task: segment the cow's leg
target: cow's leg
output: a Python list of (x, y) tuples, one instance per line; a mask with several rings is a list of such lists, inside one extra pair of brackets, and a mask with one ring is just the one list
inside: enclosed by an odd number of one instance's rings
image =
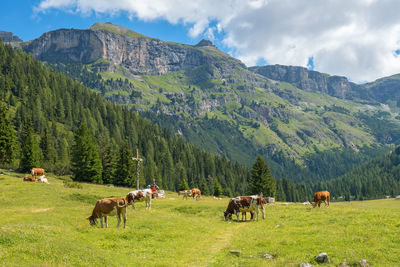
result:
[(236, 214), (237, 218), (237, 222), (241, 221), (239, 219), (239, 213), (241, 212), (237, 211)]
[(256, 218), (257, 216), (257, 222), (259, 219), (259, 212), (258, 208), (255, 208)]
[(101, 228), (103, 228), (103, 217), (101, 215), (100, 220), (101, 224)]
[(265, 221), (266, 216), (265, 215), (265, 209), (263, 206), (261, 209), (262, 215), (262, 217)]
[(105, 218), (105, 223), (107, 229), (108, 227), (108, 217), (107, 216), (103, 217)]
[(148, 208), (151, 209), (151, 199), (150, 197), (148, 204)]
[(119, 212), (117, 215), (117, 227), (118, 229), (121, 221), (121, 215)]
[(132, 199), (132, 209), (135, 210), (135, 204), (134, 206), (135, 202), (134, 199), (133, 201)]
[(122, 212), (124, 224), (124, 228), (126, 228), (126, 219), (127, 221), (126, 216), (126, 210), (125, 208)]

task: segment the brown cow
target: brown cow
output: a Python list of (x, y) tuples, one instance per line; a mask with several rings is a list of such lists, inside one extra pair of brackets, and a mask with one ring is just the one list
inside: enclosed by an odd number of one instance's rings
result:
[(191, 193), (193, 197), (193, 199), (197, 200), (197, 198), (201, 198), (201, 193), (200, 189), (196, 188), (193, 188), (191, 191)]
[(329, 206), (330, 200), (330, 193), (327, 191), (319, 191), (321, 192), (316, 192), (314, 195), (314, 199), (312, 205), (314, 208), (318, 205), (319, 208), (322, 200), (323, 202), (324, 200), (325, 206)]
[(259, 217), (259, 215), (258, 217), (259, 211), (260, 208), (263, 215), (263, 219), (265, 219), (265, 211), (264, 207), (265, 201), (263, 197), (256, 195), (252, 195), (254, 196), (242, 196), (234, 198), (231, 199), (225, 212), (224, 213), (225, 221), (232, 218), (232, 214), (236, 213), (238, 223), (239, 221), (239, 213), (242, 212), (255, 212), (256, 216), (253, 216), (252, 217), (253, 221), (257, 216), (257, 222)]
[(35, 182), (35, 178), (33, 177), (25, 176), (23, 179), (23, 181), (26, 181)]
[(108, 228), (108, 220), (107, 216), (117, 216), (118, 223), (117, 224), (117, 229), (121, 221), (121, 213), (124, 221), (124, 228), (126, 228), (126, 209), (127, 205), (131, 204), (132, 200), (132, 195), (128, 194), (126, 198), (107, 198), (98, 200), (93, 210), (92, 215), (87, 218), (92, 226), (97, 224), (97, 219), (100, 218), (101, 224), (102, 229), (103, 227), (103, 217), (105, 217), (106, 228)]
[(44, 169), (40, 168), (32, 168), (31, 171), (32, 176), (37, 177), (35, 176), (40, 176), (44, 175), (45, 172)]

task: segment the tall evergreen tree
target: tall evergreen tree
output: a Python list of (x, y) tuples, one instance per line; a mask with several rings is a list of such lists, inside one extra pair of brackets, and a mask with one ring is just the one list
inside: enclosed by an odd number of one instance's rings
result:
[(129, 148), (129, 144), (127, 140), (125, 140), (120, 147), (119, 152), (119, 154), (116, 165), (116, 169), (114, 183), (118, 185), (122, 185), (135, 186), (136, 184), (136, 180), (134, 163), (132, 159), (132, 154)]
[(12, 124), (10, 119), (8, 118), (7, 109), (6, 105), (0, 103), (0, 165), (12, 163), (13, 160), (15, 156), (15, 131)]
[(222, 187), (216, 178), (214, 181), (214, 186), (213, 191), (214, 189), (213, 195), (217, 197), (221, 196), (223, 192)]
[(107, 145), (101, 152), (101, 158), (103, 170), (102, 173), (102, 179), (104, 183), (106, 183), (110, 184), (114, 183), (114, 179), (116, 168), (115, 153), (112, 149), (111, 146)]
[(39, 167), (40, 157), (40, 149), (35, 139), (32, 124), (33, 123), (29, 120), (22, 126), (21, 139), (20, 137), (21, 143), (21, 158), (20, 162), (19, 169), (24, 172), (28, 172), (31, 168), (35, 167)]
[(74, 137), (74, 144), (72, 148), (72, 156), (71, 160), (72, 166), (72, 171), (74, 175), (73, 179), (79, 181), (84, 181), (96, 183), (102, 183), (102, 167), (98, 150), (98, 148), (95, 142), (94, 138), (88, 129), (85, 124), (81, 124), (80, 128)]
[(258, 155), (256, 161), (252, 167), (249, 185), (250, 194), (258, 194), (262, 192), (264, 196), (275, 196), (276, 190), (275, 181), (270, 172), (268, 165), (264, 161), (260, 155)]
[(52, 136), (49, 133), (48, 128), (45, 128), (44, 131), (42, 138), (41, 137), (40, 147), (42, 151), (43, 157), (43, 165), (47, 165), (49, 164), (54, 165), (57, 160), (57, 152), (55, 149), (55, 143)]

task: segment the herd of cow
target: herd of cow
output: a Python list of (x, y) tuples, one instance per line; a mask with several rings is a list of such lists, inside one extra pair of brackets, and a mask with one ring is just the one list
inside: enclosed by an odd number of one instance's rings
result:
[[(48, 185), (48, 180), (45, 176), (44, 173), (44, 169), (40, 168), (32, 168), (31, 171), (31, 175), (33, 176), (25, 176), (23, 179), (23, 181), (34, 182), (38, 182), (47, 183)], [(39, 176), (39, 178), (36, 177)]]
[[(151, 189), (143, 189), (141, 190), (135, 190), (128, 193), (125, 198), (106, 198), (98, 200), (96, 203), (91, 216), (87, 217), (91, 225), (97, 225), (97, 219), (100, 219), (102, 229), (103, 227), (103, 216), (105, 220), (106, 227), (108, 227), (108, 216), (116, 216), (118, 221), (116, 226), (119, 227), (122, 215), (124, 223), (124, 229), (126, 226), (126, 210), (128, 205), (132, 205), (132, 208), (135, 209), (135, 202), (140, 201), (146, 201), (146, 209), (151, 209), (151, 201), (153, 193)], [(263, 220), (265, 217), (265, 209), (264, 205), (268, 203), (266, 198), (261, 195), (253, 195), (251, 196), (241, 196), (230, 199), (227, 208), (224, 212), (225, 221), (232, 219), (232, 215), (235, 214), (239, 223), (240, 212), (242, 215), (242, 221), (247, 219), (245, 213), (250, 212), (251, 216), (251, 220), (259, 219), (259, 211), (261, 211)], [(325, 206), (329, 206), (330, 202), (330, 193), (327, 191), (323, 191), (314, 193), (313, 207), (320, 206), (322, 200), (325, 204)], [(190, 190), (179, 191), (177, 195), (182, 195), (184, 200), (190, 196), (197, 201), (201, 196), (201, 192), (197, 187)], [(35, 181), (35, 177), (40, 176), (40, 181), (47, 182), (47, 180), (44, 176), (44, 169), (38, 168), (32, 168), (31, 173), (33, 177), (24, 177), (24, 181)]]

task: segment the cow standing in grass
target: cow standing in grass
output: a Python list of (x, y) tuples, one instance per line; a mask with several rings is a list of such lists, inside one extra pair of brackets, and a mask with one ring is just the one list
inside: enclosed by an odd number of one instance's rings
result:
[(117, 224), (117, 228), (119, 227), (121, 220), (121, 214), (124, 221), (124, 228), (126, 228), (126, 208), (132, 201), (131, 195), (129, 195), (125, 198), (107, 198), (99, 200), (97, 202), (91, 216), (87, 217), (87, 218), (92, 226), (97, 224), (97, 219), (100, 218), (101, 226), (103, 229), (103, 216), (105, 219), (106, 228), (108, 228), (108, 220), (107, 216), (117, 216), (118, 223)]
[(259, 211), (260, 209), (263, 215), (263, 219), (265, 219), (265, 210), (264, 208), (265, 200), (263, 197), (256, 195), (252, 195), (254, 196), (242, 196), (234, 198), (231, 199), (225, 212), (224, 213), (225, 221), (229, 220), (227, 219), (232, 219), (232, 214), (236, 213), (238, 223), (239, 221), (239, 216), (240, 212), (250, 212), (250, 213), (254, 212), (256, 216), (252, 216), (252, 219), (255, 220), (255, 218), (259, 219)]
[(183, 191), (179, 191), (178, 194), (179, 195), (183, 195), (183, 199), (186, 199), (187, 200), (189, 195), (190, 197), (192, 193), (191, 194), (191, 190), (181, 190)]
[(316, 192), (314, 195), (314, 199), (312, 205), (314, 208), (318, 205), (319, 208), (322, 200), (325, 204), (325, 206), (329, 206), (330, 202), (330, 193), (327, 191), (319, 191), (321, 192)]
[(201, 193), (200, 189), (196, 188), (192, 188), (194, 189), (191, 189), (191, 193), (193, 197), (193, 199), (198, 200), (196, 199), (201, 197)]
[(151, 189), (145, 189), (141, 190), (135, 190), (128, 193), (128, 195), (131, 195), (132, 201), (132, 208), (135, 209), (135, 202), (138, 201), (140, 202), (144, 200), (146, 201), (146, 209), (151, 209), (151, 205), (152, 191)]
[(39, 176), (43, 176), (45, 172), (43, 168), (32, 168), (31, 171), (31, 175), (34, 177)]

